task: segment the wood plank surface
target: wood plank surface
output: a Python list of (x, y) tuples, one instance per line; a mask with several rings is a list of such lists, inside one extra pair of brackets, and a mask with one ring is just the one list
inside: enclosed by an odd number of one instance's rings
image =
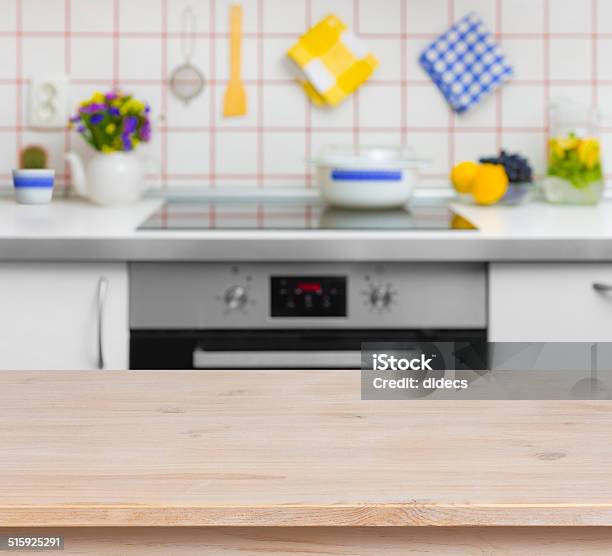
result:
[(407, 528), (395, 527), (373, 528), (295, 527), (273, 528), (256, 527), (208, 528), (139, 528), (98, 528), (89, 528), (0, 530), (0, 534), (12, 534), (64, 536), (64, 548), (62, 556), (119, 554), (123, 556), (145, 555), (150, 556), (192, 556), (196, 554), (232, 556), (269, 556), (273, 555), (302, 556), (324, 555), (329, 556), (403, 556), (431, 554), (437, 556), (477, 556), (502, 554), (508, 556), (609, 556), (612, 552), (612, 528), (514, 527), (464, 528)]
[(612, 404), (604, 401), (360, 401), (359, 371), (195, 372), (4, 372), (0, 376), (0, 526), (365, 526), (435, 525), (440, 526), (612, 525)]

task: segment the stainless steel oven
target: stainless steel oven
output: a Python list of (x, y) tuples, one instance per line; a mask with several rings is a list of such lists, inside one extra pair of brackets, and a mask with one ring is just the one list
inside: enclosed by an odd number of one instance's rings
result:
[(338, 264), (316, 263), (260, 263), (252, 264), (202, 263), (133, 263), (130, 268), (130, 365), (132, 369), (176, 369), (359, 368), (361, 343), (378, 341), (437, 341), (482, 344), (486, 341), (486, 274), (484, 265), (473, 263), (356, 263)]

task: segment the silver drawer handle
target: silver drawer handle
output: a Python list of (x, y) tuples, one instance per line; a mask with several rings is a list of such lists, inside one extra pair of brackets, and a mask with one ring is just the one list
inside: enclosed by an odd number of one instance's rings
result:
[(108, 287), (108, 280), (104, 277), (100, 277), (98, 284), (97, 307), (98, 316), (97, 314), (98, 320), (97, 324), (98, 328), (98, 344), (97, 348), (98, 354), (97, 368), (101, 370), (105, 367), (103, 348), (103, 333), (104, 313)]
[(602, 283), (598, 282), (594, 282), (592, 285), (593, 289), (600, 292), (612, 292), (612, 285)]
[(361, 351), (238, 351), (234, 352), (218, 351), (210, 351), (200, 348), (196, 348), (193, 353), (193, 366), (197, 369), (359, 369), (361, 365)]

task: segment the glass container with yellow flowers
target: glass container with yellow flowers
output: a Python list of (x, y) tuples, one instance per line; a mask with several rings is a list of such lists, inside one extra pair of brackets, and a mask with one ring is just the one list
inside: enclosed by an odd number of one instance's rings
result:
[(547, 175), (543, 182), (543, 192), (548, 202), (559, 204), (587, 205), (599, 203), (604, 185), (599, 134), (600, 126), (600, 116), (598, 110), (575, 103), (564, 102), (555, 104), (550, 107), (550, 134), (548, 146), (548, 166)]

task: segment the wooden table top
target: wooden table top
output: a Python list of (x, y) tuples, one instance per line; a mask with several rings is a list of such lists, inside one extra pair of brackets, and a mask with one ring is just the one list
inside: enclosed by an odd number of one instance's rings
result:
[(603, 401), (360, 401), (359, 371), (134, 372), (0, 372), (0, 527), (33, 526), (138, 526), (441, 525), (612, 525), (612, 403)]

